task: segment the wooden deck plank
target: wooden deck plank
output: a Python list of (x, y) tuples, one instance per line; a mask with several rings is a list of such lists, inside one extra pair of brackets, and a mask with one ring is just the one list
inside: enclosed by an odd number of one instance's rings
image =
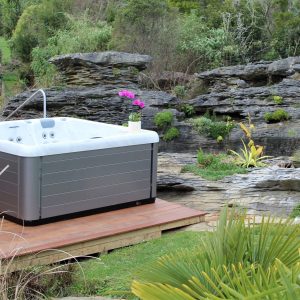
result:
[[(15, 255), (14, 262), (15, 268), (38, 263), (51, 263), (67, 257), (65, 251), (75, 256), (87, 255), (93, 253), (105, 251), (151, 239), (160, 236), (162, 231), (197, 223), (203, 221), (205, 213), (173, 203), (157, 199), (155, 203), (103, 213), (32, 227), (24, 227), (4, 219), (0, 228), (0, 259), (9, 259)], [(47, 249), (57, 249), (62, 252), (50, 251)]]

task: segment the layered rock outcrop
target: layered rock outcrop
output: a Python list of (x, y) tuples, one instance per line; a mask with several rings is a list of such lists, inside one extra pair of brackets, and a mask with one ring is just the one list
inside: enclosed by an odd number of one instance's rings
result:
[(151, 62), (152, 58), (147, 55), (134, 54), (110, 51), (106, 52), (99, 52), (80, 54), (82, 53), (57, 56), (50, 59), (50, 62), (56, 65), (61, 74), (62, 79), (67, 85), (84, 86), (93, 86), (111, 84), (125, 84), (138, 83), (138, 76), (139, 72), (147, 68), (147, 65)]
[[(184, 102), (194, 107), (197, 115), (202, 115), (209, 110), (219, 116), (231, 116), (236, 122), (245, 121), (249, 114), (256, 128), (253, 137), (257, 143), (265, 146), (266, 153), (270, 155), (291, 155), (295, 150), (300, 148), (300, 57), (291, 57), (286, 59), (270, 62), (260, 62), (243, 65), (219, 68), (197, 74), (198, 80), (195, 85), (197, 90), (202, 91), (200, 95), (195, 98)], [(173, 142), (173, 148), (174, 152), (181, 152), (183, 148), (194, 149), (201, 147), (205, 150), (221, 150), (224, 145), (218, 144), (215, 140), (201, 137), (193, 130), (192, 126), (185, 122), (181, 125), (183, 134), (181, 139)], [(274, 124), (267, 124), (264, 119), (265, 112), (273, 112), (278, 109), (283, 109), (290, 115), (290, 120)], [(226, 146), (228, 148), (236, 149), (240, 148), (242, 134), (237, 126), (232, 132)], [(276, 104), (274, 100), (274, 96), (279, 96), (283, 99), (281, 104)], [(168, 146), (163, 149), (168, 151)]]
[[(143, 128), (158, 130), (153, 123), (154, 115), (161, 110), (170, 109), (174, 112), (175, 118), (174, 125), (180, 129), (180, 137), (168, 143), (161, 141), (160, 150), (178, 152), (195, 151), (199, 148), (210, 151), (218, 151), (227, 148), (240, 149), (242, 133), (237, 127), (233, 130), (226, 144), (220, 143), (213, 139), (198, 134), (180, 110), (180, 104), (185, 103), (193, 106), (198, 117), (208, 110), (217, 114), (230, 116), (236, 121), (243, 121), (250, 114), (256, 127), (254, 137), (257, 143), (266, 146), (266, 153), (270, 155), (291, 155), (296, 149), (300, 148), (300, 57), (293, 57), (273, 62), (259, 62), (241, 66), (224, 67), (200, 73), (193, 76), (197, 78), (193, 85), (198, 91), (195, 98), (183, 101), (178, 99), (172, 95), (164, 92), (143, 89), (139, 84), (139, 73), (146, 68), (151, 61), (151, 57), (144, 55), (114, 52), (104, 52), (100, 53), (92, 53), (64, 55), (52, 58), (51, 62), (57, 66), (62, 78), (62, 87), (46, 89), (49, 116), (70, 116), (84, 118), (96, 121), (118, 124), (125, 123), (131, 110), (130, 102), (118, 97), (118, 91), (125, 88), (134, 91), (146, 104), (143, 114)], [(274, 124), (267, 124), (264, 120), (264, 114), (280, 108), (286, 110), (292, 118), (288, 121)], [(42, 101), (38, 99), (31, 102), (15, 117), (32, 118), (41, 116), (42, 108)], [(23, 102), (33, 92), (31, 91), (16, 96), (10, 100), (3, 113), (5, 117)], [(282, 105), (274, 102), (273, 95), (282, 97)]]
[[(122, 89), (129, 89), (135, 92), (138, 97), (145, 100), (146, 106), (143, 112), (143, 128), (153, 128), (153, 116), (163, 107), (176, 106), (178, 100), (173, 96), (164, 92), (149, 91), (140, 89), (138, 83), (138, 76), (140, 71), (145, 69), (152, 59), (150, 56), (144, 55), (115, 52), (108, 52), (99, 53), (72, 54), (53, 57), (50, 61), (57, 66), (57, 68), (60, 73), (63, 87), (46, 89), (45, 90), (47, 97), (47, 113), (49, 117), (58, 116), (67, 116), (83, 118), (95, 121), (117, 124), (122, 124), (128, 121), (128, 116), (131, 111), (130, 101), (126, 101), (118, 96), (118, 92)], [(35, 99), (23, 108), (16, 117), (29, 118), (41, 117), (42, 103), (41, 99)], [(2, 115), (6, 116), (23, 102), (31, 95), (33, 91), (29, 91), (18, 95), (10, 100)]]
[(289, 162), (283, 157), (270, 160), (270, 166), (265, 168), (256, 168), (250, 169), (248, 174), (237, 174), (232, 176), (228, 176), (218, 181), (210, 181), (189, 173), (181, 173), (181, 168), (187, 164), (196, 164), (196, 159), (195, 155), (188, 153), (160, 153), (158, 161), (158, 192), (160, 197), (169, 201), (174, 201), (186, 206), (212, 213), (221, 210), (221, 208), (229, 204), (236, 205), (247, 208), (249, 214), (261, 215), (270, 213), (279, 216), (288, 216), (291, 212), (300, 202), (300, 168), (284, 168), (282, 166)]

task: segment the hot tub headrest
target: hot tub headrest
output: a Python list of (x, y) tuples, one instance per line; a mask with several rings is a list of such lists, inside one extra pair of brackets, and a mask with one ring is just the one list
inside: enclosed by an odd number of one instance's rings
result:
[(40, 119), (41, 126), (44, 128), (53, 128), (55, 125), (55, 120), (48, 118), (42, 118), (44, 119)]

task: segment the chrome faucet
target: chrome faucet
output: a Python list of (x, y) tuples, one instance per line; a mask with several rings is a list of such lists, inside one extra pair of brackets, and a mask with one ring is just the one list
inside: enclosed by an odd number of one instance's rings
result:
[(46, 96), (45, 92), (41, 89), (40, 89), (35, 92), (27, 99), (18, 107), (4, 119), (4, 121), (8, 120), (11, 117), (18, 111), (35, 96), (38, 92), (42, 93), (43, 97), (43, 118), (47, 118), (46, 109)]

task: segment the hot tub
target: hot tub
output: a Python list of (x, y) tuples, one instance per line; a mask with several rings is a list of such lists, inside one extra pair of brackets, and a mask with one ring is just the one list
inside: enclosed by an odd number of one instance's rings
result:
[(49, 118), (0, 122), (0, 170), (9, 164), (9, 168), (0, 176), (0, 210), (9, 218), (27, 225), (33, 225), (63, 218), (122, 207), (155, 202), (156, 192), (157, 149), (159, 139), (156, 132), (145, 130), (132, 132), (126, 127), (95, 122), (72, 118)]

